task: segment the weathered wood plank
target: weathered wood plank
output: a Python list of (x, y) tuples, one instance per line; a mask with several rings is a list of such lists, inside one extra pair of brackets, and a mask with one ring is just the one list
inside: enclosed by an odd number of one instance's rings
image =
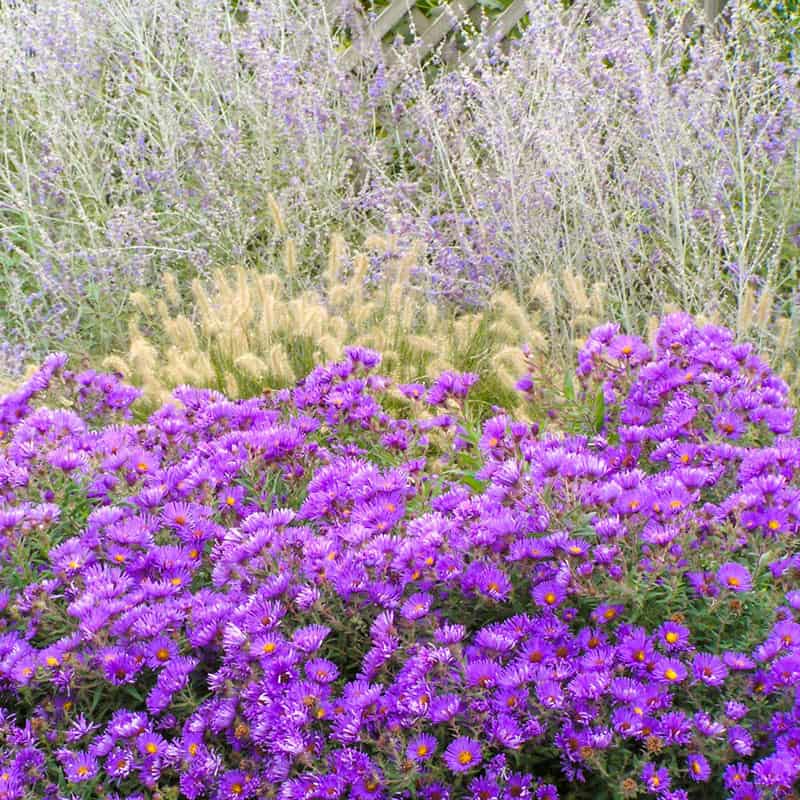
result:
[[(486, 28), (485, 39), (493, 44), (497, 44), (505, 38), (519, 22), (528, 11), (528, 0), (516, 0)], [(462, 62), (473, 67), (477, 59), (477, 53), (472, 49), (464, 55)]]
[(415, 7), (413, 7), (410, 12), (414, 25), (414, 29), (417, 35), (420, 36), (427, 30), (431, 23), (427, 17)]
[(408, 13), (414, 4), (414, 0), (395, 0), (382, 12), (368, 28), (368, 34), (353, 42), (341, 58), (343, 65), (348, 69), (353, 69), (369, 50), (373, 46), (395, 27), (402, 17)]
[[(387, 66), (396, 66), (403, 62), (419, 67), (432, 52), (449, 36), (453, 29), (466, 20), (476, 21), (471, 16), (479, 5), (478, 0), (451, 0), (434, 18), (428, 18), (417, 9), (415, 0), (393, 0), (340, 57), (346, 69), (352, 69), (377, 48), (382, 49)], [(529, 11), (529, 0), (515, 0), (485, 29), (485, 35), (493, 44), (500, 44)], [(414, 42), (406, 46), (382, 45), (382, 40), (395, 29), (405, 16), (416, 38)], [(477, 61), (477, 51), (471, 50), (459, 57), (457, 41), (452, 40), (449, 49), (453, 52), (445, 53), (447, 63), (462, 60), (472, 67)], [(390, 92), (402, 79), (398, 73), (390, 81)], [(330, 8), (337, 0), (326, 0), (326, 7)]]
[(419, 64), (463, 18), (477, 2), (477, 0), (454, 0), (442, 9), (442, 11), (421, 38), (419, 42), (414, 45), (414, 56)]

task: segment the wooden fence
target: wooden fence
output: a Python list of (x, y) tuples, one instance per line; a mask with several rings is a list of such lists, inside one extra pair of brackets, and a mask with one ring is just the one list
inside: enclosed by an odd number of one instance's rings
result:
[[(386, 66), (392, 66), (401, 61), (411, 66), (419, 66), (438, 48), (444, 48), (451, 33), (467, 23), (480, 25), (483, 8), (478, 0), (452, 0), (432, 17), (425, 16), (417, 7), (415, 0), (393, 0), (371, 21), (361, 12), (361, 22), (353, 32), (354, 40), (341, 57), (344, 65), (349, 69), (355, 69), (373, 56), (380, 47)], [(535, 0), (513, 0), (507, 8), (492, 19), (480, 41), (498, 44), (508, 37), (535, 4)], [(473, 64), (477, 55), (471, 49), (459, 49), (451, 40), (450, 47), (443, 51), (443, 60), (447, 63), (459, 62)], [(699, 15), (709, 27), (714, 24), (728, 0), (701, 0), (704, 11)], [(334, 23), (342, 8), (342, 0), (325, 0), (325, 9), (330, 21)], [(413, 32), (413, 41), (398, 48), (395, 44), (393, 35), (401, 27)], [(645, 16), (650, 12), (647, 0), (636, 0), (640, 12)], [(698, 22), (691, 14), (685, 21), (687, 31)], [(348, 4), (352, 12), (362, 9), (358, 1)], [(399, 79), (395, 76), (389, 87), (393, 89)]]
[[(468, 23), (480, 25), (482, 8), (478, 0), (452, 0), (430, 17), (425, 16), (416, 6), (415, 0), (393, 0), (378, 16), (369, 22), (365, 21), (350, 47), (342, 55), (342, 62), (349, 69), (354, 69), (375, 53), (377, 48), (381, 48), (387, 66), (394, 65), (401, 61), (418, 67), (438, 48), (444, 44), (453, 31)], [(492, 19), (485, 31), (485, 37), (495, 43), (500, 43), (515, 29), (529, 9), (529, 0), (514, 0), (507, 8)], [(404, 23), (413, 33), (413, 41), (400, 48), (395, 47), (392, 34)], [(444, 60), (451, 62), (459, 58), (471, 62), (475, 56), (469, 49), (459, 51), (452, 46)], [(328, 0), (326, 10), (331, 20), (335, 22), (336, 10), (339, 6), (337, 0)]]

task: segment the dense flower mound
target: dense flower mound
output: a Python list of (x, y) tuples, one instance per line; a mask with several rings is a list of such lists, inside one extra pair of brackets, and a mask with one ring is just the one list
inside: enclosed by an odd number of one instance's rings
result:
[[(614, 796), (788, 798), (800, 775), (800, 621), (800, 557), (794, 554), (800, 522), (800, 450), (784, 385), (754, 353), (720, 328), (698, 329), (687, 315), (665, 318), (652, 349), (609, 324), (593, 332), (580, 355), (577, 381), (543, 426), (511, 420), (501, 409), (479, 429), (471, 421), (471, 375), (445, 373), (431, 386), (399, 386), (375, 374), (378, 354), (353, 347), (343, 362), (318, 368), (295, 388), (236, 403), (213, 391), (183, 387), (143, 425), (124, 420), (137, 393), (110, 376), (68, 373), (63, 356), (52, 356), (21, 390), (0, 400), (0, 797), (277, 798), (537, 798)], [(535, 375), (520, 382), (525, 393), (537, 395)]]

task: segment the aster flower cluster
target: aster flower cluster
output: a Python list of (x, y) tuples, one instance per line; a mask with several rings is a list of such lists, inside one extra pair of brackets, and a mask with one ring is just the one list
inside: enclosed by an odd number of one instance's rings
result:
[(574, 406), (602, 407), (583, 430), (559, 409), (548, 428), (512, 419), (500, 409), (481, 425), (474, 423), (468, 395), (476, 376), (447, 373), (433, 384), (396, 387), (375, 372), (381, 359), (373, 351), (350, 347), (344, 361), (317, 368), (293, 389), (235, 402), (214, 391), (183, 387), (142, 425), (124, 420), (136, 395), (112, 376), (70, 373), (55, 355), (18, 391), (0, 401), (0, 797), (233, 798), (456, 798), (502, 799), (613, 796), (789, 798), (800, 775), (800, 590), (795, 540), (800, 525), (799, 452), (785, 386), (747, 346), (736, 345), (730, 333), (677, 314), (664, 319), (652, 348), (611, 325), (594, 330), (580, 354)]

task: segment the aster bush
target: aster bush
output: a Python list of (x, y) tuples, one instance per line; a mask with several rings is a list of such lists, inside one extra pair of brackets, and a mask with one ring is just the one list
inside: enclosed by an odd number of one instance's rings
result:
[(183, 385), (141, 425), (126, 418), (137, 393), (110, 375), (67, 371), (65, 356), (51, 356), (22, 387), (0, 399), (0, 791), (5, 798), (453, 798), (688, 797), (789, 798), (800, 774), (800, 639), (797, 536), (800, 451), (785, 383), (728, 331), (675, 313), (662, 320), (652, 348), (611, 324), (595, 329), (580, 352), (575, 377), (560, 393), (531, 373), (519, 381), (534, 423), (517, 421), (501, 409), (479, 426), (469, 400), (478, 376), (446, 371), (430, 384), (390, 385), (373, 350), (349, 347), (343, 360), (316, 368), (294, 388), (240, 401)]

